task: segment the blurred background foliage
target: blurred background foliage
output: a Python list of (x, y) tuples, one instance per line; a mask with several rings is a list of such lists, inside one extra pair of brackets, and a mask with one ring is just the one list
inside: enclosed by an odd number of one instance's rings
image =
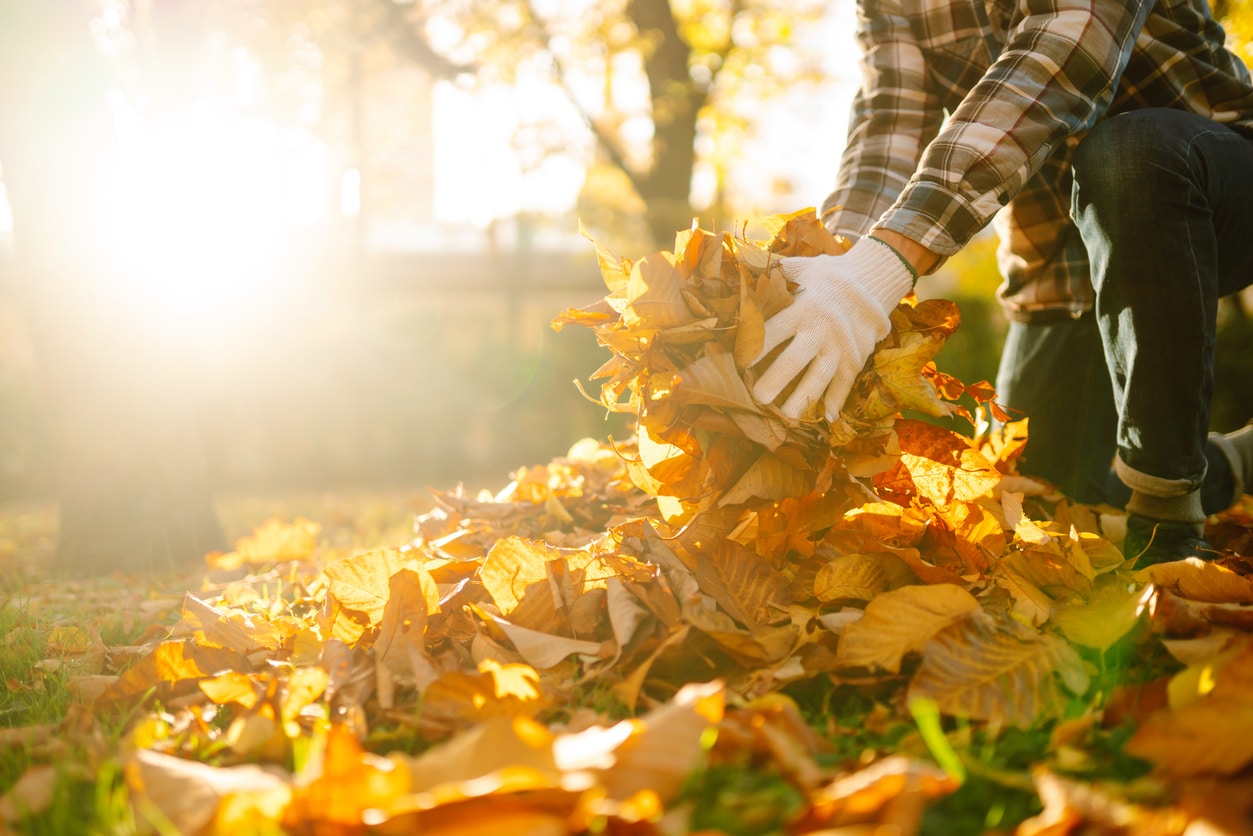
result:
[[(551, 316), (603, 296), (593, 248), (578, 228), (627, 258), (665, 247), (695, 216), (706, 229), (724, 229), (821, 202), (832, 184), (857, 71), (850, 0), (94, 0), (0, 1), (0, 100), (6, 114), (33, 113), (0, 126), (0, 169), (11, 200), (0, 200), (0, 499), (63, 496), (72, 482), (98, 494), (129, 482), (148, 497), (195, 471), (214, 495), (319, 489), (440, 486), (501, 487), (514, 467), (549, 459), (583, 436), (626, 435), (630, 428), (581, 398), (573, 385), (607, 358), (587, 333), (551, 332)], [(983, 236), (945, 266), (926, 292), (960, 302), (965, 323), (940, 356), (941, 368), (967, 381), (993, 378), (1003, 332), (991, 236)], [(1224, 304), (1215, 428), (1228, 429), (1253, 415), (1253, 337), (1243, 306)], [(1249, 3), (1217, 3), (1235, 46), (1247, 56), (1253, 25)], [(42, 124), (97, 143), (79, 139), (51, 152), (30, 152)], [(151, 428), (174, 421), (181, 429), (159, 445), (147, 444)], [(158, 484), (137, 476), (166, 460), (179, 450)], [(75, 226), (55, 222), (67, 205), (83, 206)], [(47, 179), (48, 188), (31, 188), (23, 174)]]

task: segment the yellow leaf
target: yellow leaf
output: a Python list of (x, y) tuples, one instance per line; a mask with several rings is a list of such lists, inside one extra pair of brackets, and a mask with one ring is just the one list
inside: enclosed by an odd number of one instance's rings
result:
[(1105, 651), (1135, 627), (1152, 593), (1151, 586), (1140, 589), (1130, 588), (1123, 582), (1112, 580), (1098, 586), (1086, 602), (1076, 601), (1058, 609), (1053, 616), (1054, 622), (1063, 635), (1073, 643)]
[(253, 565), (274, 562), (297, 561), (308, 559), (316, 549), (320, 525), (303, 518), (298, 518), (288, 525), (277, 519), (269, 519), (255, 529), (252, 535), (238, 540), (234, 551), (226, 554), (211, 554), (205, 557), (209, 568), (231, 571), (246, 565)]
[(1049, 620), (1052, 615), (1054, 601), (1032, 581), (1024, 577), (1010, 566), (1002, 564), (990, 578), (995, 584), (1008, 592), (1013, 602), (1013, 613), (1027, 623), (1038, 626)]
[(671, 397), (678, 403), (685, 405), (701, 404), (726, 409), (760, 411), (737, 369), (732, 354), (723, 351), (708, 353), (681, 369)]
[(396, 550), (383, 549), (345, 557), (326, 566), (324, 572), (329, 580), (328, 590), (344, 607), (364, 614), (368, 617), (370, 625), (377, 625), (381, 621), (390, 593), (390, 579), (393, 574), (409, 566), (413, 559)]
[(880, 594), (867, 605), (863, 618), (845, 627), (837, 649), (837, 662), (842, 667), (877, 667), (893, 673), (899, 672), (904, 654), (921, 652), (934, 635), (954, 621), (962, 620), (980, 609), (977, 600), (961, 587), (949, 583), (923, 586), (908, 586)]
[[(424, 567), (416, 566), (398, 571), (388, 579), (388, 597), (380, 623), (379, 632), (374, 643), (375, 656), (381, 662), (388, 664), (397, 663), (397, 657), (407, 657), (407, 647), (412, 644), (422, 647), (429, 616), (440, 611), (440, 601), (438, 587), (428, 571)], [(393, 653), (393, 649), (399, 649), (399, 653)]]
[(518, 652), (529, 665), (540, 670), (546, 670), (555, 666), (571, 655), (600, 656), (603, 649), (600, 642), (584, 641), (538, 631), (516, 625), (502, 618), (493, 616), (477, 607), (476, 611), (483, 619), (491, 621), (500, 627)]
[(907, 409), (938, 417), (948, 417), (956, 412), (954, 405), (941, 400), (937, 395), (935, 385), (923, 375), (923, 369), (943, 347), (944, 338), (911, 331), (901, 334), (901, 346), (879, 348), (873, 355), (872, 387), (866, 405), (858, 411), (860, 415), (873, 416), (887, 415)]
[(1000, 481), (1000, 474), (967, 439), (949, 430), (920, 421), (902, 419), (895, 426), (901, 452), (901, 464), (909, 474), (918, 494), (941, 506), (954, 502), (970, 502), (990, 494)]
[(246, 709), (252, 708), (258, 702), (257, 683), (247, 674), (236, 671), (229, 671), (213, 678), (202, 680), (198, 683), (200, 690), (217, 705), (224, 705), (228, 703), (236, 703)]
[(281, 718), (289, 737), (295, 737), (298, 730), (288, 725), (295, 722), (302, 711), (325, 693), (329, 680), (329, 673), (319, 666), (293, 669), (284, 683), (280, 706)]
[(83, 627), (76, 625), (57, 625), (51, 629), (46, 641), (46, 646), (49, 653), (61, 655), (73, 655), (85, 653), (92, 647), (92, 638), (90, 632)]
[(561, 550), (542, 542), (529, 541), (512, 535), (499, 541), (490, 550), (480, 570), (479, 579), (483, 586), (492, 597), (502, 614), (509, 615), (518, 604), (526, 590), (531, 584), (548, 582), (547, 564), (551, 561), (560, 560), (563, 554)]
[[(553, 754), (553, 737), (545, 727), (526, 717), (498, 718), (489, 718), (481, 724), (462, 732), (416, 757), (393, 756), (406, 768), (415, 797), (404, 806), (429, 807), (469, 798), (484, 792), (497, 792), (503, 782), (483, 780), (511, 768), (515, 789), (541, 789), (557, 785), (559, 777)], [(528, 785), (518, 786), (523, 779)]]

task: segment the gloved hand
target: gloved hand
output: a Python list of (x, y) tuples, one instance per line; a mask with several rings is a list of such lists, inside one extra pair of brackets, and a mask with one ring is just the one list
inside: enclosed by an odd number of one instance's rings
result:
[(754, 364), (790, 337), (791, 341), (754, 383), (753, 394), (762, 403), (773, 401), (788, 383), (800, 376), (799, 382), (781, 408), (784, 414), (798, 419), (808, 406), (821, 400), (827, 420), (836, 419), (857, 375), (876, 345), (890, 330), (889, 314), (912, 287), (914, 275), (901, 256), (881, 241), (865, 236), (842, 256), (787, 257), (780, 260), (785, 276), (799, 286), (792, 304), (767, 320), (763, 347)]

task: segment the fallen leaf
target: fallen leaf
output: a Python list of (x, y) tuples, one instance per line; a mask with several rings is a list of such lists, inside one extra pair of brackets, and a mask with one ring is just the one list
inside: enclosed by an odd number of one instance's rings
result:
[(987, 617), (972, 617), (953, 622), (938, 632), (927, 645), (922, 662), (910, 683), (910, 698), (923, 697), (931, 699), (947, 714), (1027, 728), (1040, 719), (1059, 715), (1066, 702), (1057, 684), (1060, 679), (1071, 693), (1082, 695), (1089, 687), (1089, 678), (1079, 654), (1064, 641), (1052, 635), (1039, 633), (1013, 620), (997, 621)]
[(899, 673), (904, 654), (922, 652), (934, 635), (947, 626), (979, 610), (978, 600), (960, 587), (948, 583), (924, 586), (908, 586), (880, 594), (867, 604), (863, 618), (844, 627), (837, 651), (837, 661), (841, 667), (877, 667), (892, 673)]

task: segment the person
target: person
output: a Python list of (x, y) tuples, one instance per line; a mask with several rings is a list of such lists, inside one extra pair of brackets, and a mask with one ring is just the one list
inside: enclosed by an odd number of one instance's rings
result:
[(1253, 85), (1244, 63), (1224, 45), (1225, 34), (1201, 0), (858, 0), (858, 28), (863, 82), (856, 95), (835, 189), (821, 207), (827, 229), (855, 241), (844, 255), (783, 259), (783, 271), (798, 288), (794, 303), (768, 320), (761, 359), (782, 344), (782, 352), (759, 368), (753, 394), (767, 403), (795, 384), (780, 408), (793, 417), (835, 417), (872, 348), (889, 331), (889, 313), (920, 277), (932, 273), (990, 223), (999, 234), (1000, 297), (1011, 320), (996, 382), (1002, 404), (1029, 417), (1029, 439), (1021, 466), (1081, 502), (1124, 501), (1128, 515), (1124, 553), (1141, 565), (1209, 551), (1202, 535), (1206, 514), (1232, 504), (1253, 481), (1253, 426), (1225, 435), (1209, 434), (1218, 299), (1253, 282)]

